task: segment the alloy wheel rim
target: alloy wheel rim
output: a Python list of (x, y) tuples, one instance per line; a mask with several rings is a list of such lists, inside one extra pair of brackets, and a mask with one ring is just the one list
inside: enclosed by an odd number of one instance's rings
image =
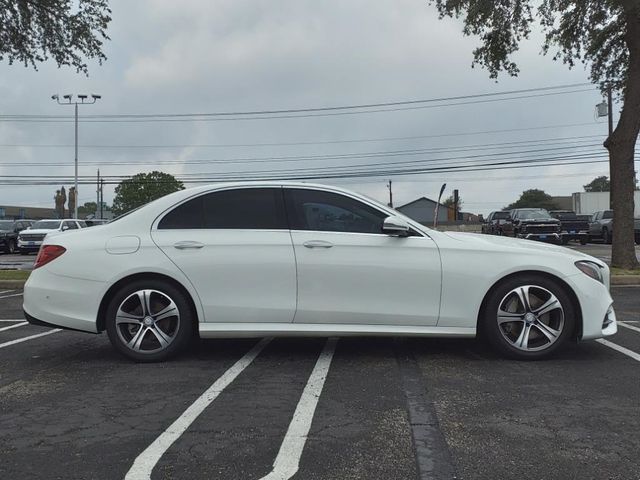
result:
[(118, 308), (115, 319), (117, 335), (126, 347), (137, 353), (147, 354), (159, 352), (168, 348), (175, 339), (179, 329), (181, 317), (178, 307), (170, 297), (161, 291), (150, 289), (135, 291), (124, 299)]
[(553, 293), (542, 287), (534, 285), (525, 285), (513, 289), (504, 296), (499, 305), (497, 315), (497, 323), (501, 334), (510, 345), (520, 350), (529, 352), (545, 350), (555, 343), (561, 335), (564, 327), (564, 310), (561, 303)]

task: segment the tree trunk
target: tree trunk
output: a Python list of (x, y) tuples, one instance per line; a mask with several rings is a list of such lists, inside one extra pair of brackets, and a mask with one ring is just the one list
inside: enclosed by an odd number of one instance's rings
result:
[(634, 151), (640, 128), (640, 16), (637, 8), (624, 8), (627, 19), (626, 43), (629, 49), (629, 63), (624, 102), (619, 121), (613, 133), (604, 144), (609, 151), (611, 170), (611, 185), (616, 185), (612, 189), (614, 210), (615, 214), (611, 264), (616, 267), (631, 269), (640, 267), (635, 253), (634, 230), (634, 192), (635, 188)]

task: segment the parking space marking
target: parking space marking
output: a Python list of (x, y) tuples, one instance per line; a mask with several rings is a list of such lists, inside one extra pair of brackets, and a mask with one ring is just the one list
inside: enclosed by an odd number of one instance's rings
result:
[(0, 291), (0, 295), (1, 295), (14, 292), (16, 290), (7, 290), (3, 291)]
[(125, 476), (125, 480), (149, 480), (153, 469), (163, 455), (168, 449), (187, 429), (206, 408), (210, 404), (236, 379), (239, 374), (249, 366), (272, 339), (266, 338), (260, 341), (221, 376), (199, 397), (148, 447), (138, 456)]
[(595, 341), (599, 343), (617, 351), (624, 354), (637, 361), (640, 362), (640, 354), (639, 354), (619, 345), (604, 339), (596, 339)]
[(0, 322), (23, 322), (24, 320), (24, 318), (20, 318), (22, 319), (0, 319)]
[(618, 325), (637, 332), (640, 332), (640, 328), (635, 326), (629, 325), (625, 322), (618, 321)]
[(3, 296), (0, 296), (0, 299), (2, 299), (21, 296), (24, 294), (22, 293), (18, 293), (16, 294), (7, 295)]
[(29, 324), (29, 323), (25, 321), (20, 323), (19, 323), (5, 327), (0, 328), (0, 332), (8, 330), (15, 328), (24, 326)]
[(54, 329), (42, 333), (21, 338), (0, 344), (0, 348), (4, 348), (13, 345), (31, 340), (55, 333), (63, 330), (61, 329)]
[(308, 435), (316, 408), (334, 355), (337, 342), (337, 338), (329, 338), (318, 359), (303, 391), (291, 421), (273, 465), (273, 470), (259, 480), (286, 480), (294, 476), (299, 468), (299, 463)]

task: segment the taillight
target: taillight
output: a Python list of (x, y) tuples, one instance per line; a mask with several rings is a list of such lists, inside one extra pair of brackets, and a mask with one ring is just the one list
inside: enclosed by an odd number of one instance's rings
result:
[(47, 264), (62, 255), (66, 250), (64, 247), (57, 245), (43, 245), (40, 249), (36, 258), (33, 269), (36, 269)]

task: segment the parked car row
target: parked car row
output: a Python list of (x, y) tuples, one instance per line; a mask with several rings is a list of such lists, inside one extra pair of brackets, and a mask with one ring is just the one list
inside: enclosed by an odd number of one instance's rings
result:
[(92, 220), (66, 219), (46, 219), (37, 221), (21, 219), (19, 220), (0, 220), (0, 253), (4, 253), (13, 254), (18, 252), (24, 255), (29, 253), (38, 251), (47, 233), (62, 231), (75, 230), (92, 226), (100, 225), (107, 222), (106, 220), (100, 220), (96, 219)]
[[(579, 215), (572, 211), (566, 210), (559, 210), (549, 211), (539, 208), (527, 208), (504, 211), (491, 212), (482, 226), (482, 233), (496, 235), (501, 235), (535, 240), (548, 241), (565, 245), (570, 241), (578, 241), (583, 245), (594, 240), (599, 240), (609, 244), (613, 241), (613, 210), (598, 211), (591, 215)], [(640, 245), (640, 218), (635, 218), (635, 242)]]

